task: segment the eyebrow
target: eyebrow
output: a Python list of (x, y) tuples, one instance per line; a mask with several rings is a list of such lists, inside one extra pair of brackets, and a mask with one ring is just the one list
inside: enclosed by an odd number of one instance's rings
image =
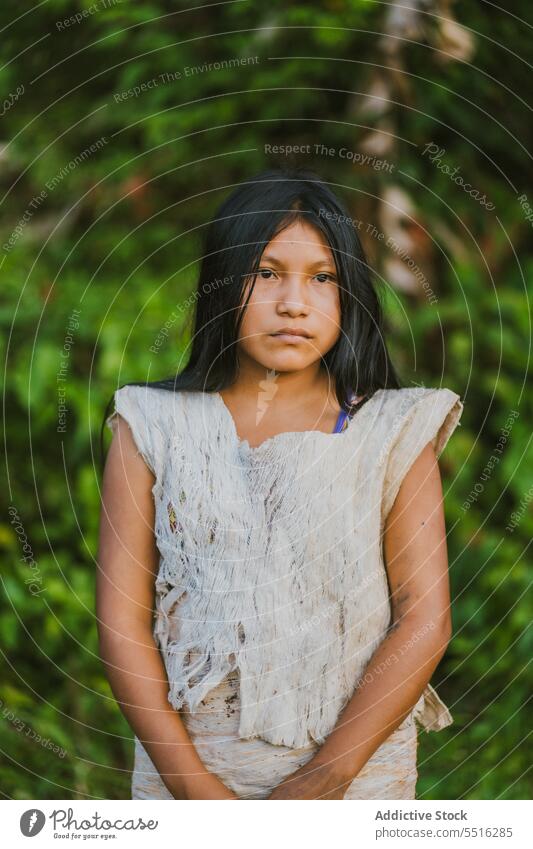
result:
[[(311, 264), (309, 267), (311, 269), (317, 268), (325, 265), (330, 267), (335, 269), (335, 267), (331, 260), (326, 258)], [(279, 267), (283, 267), (283, 263), (279, 261), (276, 257), (270, 255), (266, 255), (263, 257), (263, 261), (276, 265)]]

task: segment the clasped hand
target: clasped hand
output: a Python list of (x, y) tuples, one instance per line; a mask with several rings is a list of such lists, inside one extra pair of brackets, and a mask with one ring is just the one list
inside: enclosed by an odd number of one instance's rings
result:
[(351, 781), (341, 782), (329, 765), (320, 765), (312, 760), (289, 776), (275, 788), (267, 798), (274, 800), (312, 800), (317, 799), (342, 800)]

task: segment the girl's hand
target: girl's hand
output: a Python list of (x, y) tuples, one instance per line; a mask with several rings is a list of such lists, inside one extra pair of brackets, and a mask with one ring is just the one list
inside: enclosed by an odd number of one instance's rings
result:
[(319, 766), (313, 759), (288, 777), (275, 788), (267, 798), (274, 800), (312, 800), (317, 799), (342, 800), (352, 780), (340, 784), (340, 779), (334, 775), (332, 768), (328, 765)]

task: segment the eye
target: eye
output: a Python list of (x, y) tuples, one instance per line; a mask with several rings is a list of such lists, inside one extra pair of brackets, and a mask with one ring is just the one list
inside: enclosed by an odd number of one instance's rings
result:
[(261, 279), (269, 280), (273, 278), (271, 277), (266, 277), (262, 276), (263, 275), (267, 274), (268, 275), (273, 275), (274, 273), (272, 270), (265, 268), (258, 270), (258, 275), (262, 275), (261, 276)]
[[(327, 278), (333, 282), (335, 282), (336, 279), (334, 275), (327, 273), (323, 272), (316, 275), (314, 275), (318, 278), (322, 277), (322, 278), (326, 277)], [(319, 282), (325, 282), (327, 281), (323, 280)]]

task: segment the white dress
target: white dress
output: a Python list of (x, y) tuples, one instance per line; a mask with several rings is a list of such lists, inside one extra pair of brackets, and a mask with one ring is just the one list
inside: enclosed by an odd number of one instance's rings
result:
[[(330, 733), (392, 620), (382, 546), (384, 525), (405, 474), (425, 445), (431, 440), (439, 457), (459, 420), (463, 407), (458, 395), (447, 389), (414, 388), (378, 390), (339, 435), (316, 431), (280, 433), (254, 448), (238, 437), (234, 422), (219, 393), (178, 392), (126, 385), (115, 392), (115, 410), (129, 422), (139, 451), (155, 475), (156, 539), (161, 558), (157, 578), (154, 635), (163, 657), (169, 681), (169, 702), (179, 713), (204, 764), (241, 798), (265, 799), (274, 787), (311, 758)], [(428, 731), (442, 729), (453, 721), (449, 710), (429, 684), (408, 716), (377, 749), (347, 789), (344, 799), (415, 799), (417, 723)], [(156, 799), (172, 798), (137, 736), (131, 798)], [(114, 414), (107, 423), (113, 429)]]

